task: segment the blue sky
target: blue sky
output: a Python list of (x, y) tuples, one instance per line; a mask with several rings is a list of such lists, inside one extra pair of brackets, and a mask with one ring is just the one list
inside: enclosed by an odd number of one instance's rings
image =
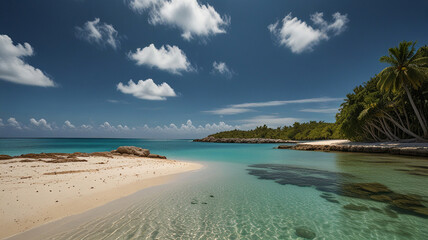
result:
[(332, 122), (342, 99), (357, 86), (385, 68), (377, 59), (402, 40), (417, 41), (419, 46), (428, 44), (428, 2), (424, 0), (416, 1), (323, 1), (316, 0), (300, 1), (204, 1), (190, 0), (44, 1), (5, 0), (0, 3), (0, 137), (130, 137), (153, 138), (184, 138), (201, 137), (214, 132), (236, 128), (247, 129), (264, 124), (274, 127), (312, 120)]

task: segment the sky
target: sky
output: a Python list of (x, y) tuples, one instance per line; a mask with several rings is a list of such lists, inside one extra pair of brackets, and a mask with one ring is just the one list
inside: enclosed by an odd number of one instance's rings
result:
[(197, 138), (220, 131), (236, 129), (249, 129), (265, 124), (271, 127), (290, 125), (295, 122), (318, 121), (334, 122), (336, 113), (347, 94), (387, 66), (379, 62), (380, 57), (387, 54), (388, 48), (397, 46), (400, 41), (417, 41), (417, 46), (428, 45), (428, 0), (401, 1), (391, 0), (368, 1), (318, 0), (297, 1), (293, 0), (272, 1), (226, 0), (209, 1), (193, 0), (76, 0), (62, 1), (2, 0), (0, 4), (0, 137), (121, 137), (144, 138)]

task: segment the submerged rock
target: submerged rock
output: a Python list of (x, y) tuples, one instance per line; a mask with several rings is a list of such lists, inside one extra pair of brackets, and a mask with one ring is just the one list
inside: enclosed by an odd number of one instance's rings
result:
[(342, 207), (345, 209), (355, 211), (368, 211), (369, 209), (369, 208), (363, 205), (348, 204)]
[[(428, 202), (416, 195), (408, 195), (394, 192), (385, 185), (378, 183), (362, 183), (354, 182), (357, 178), (349, 174), (326, 171), (322, 170), (297, 167), (288, 165), (274, 164), (256, 164), (250, 165), (249, 174), (257, 176), (259, 179), (272, 180), (282, 185), (293, 185), (303, 187), (314, 187), (321, 192), (330, 194), (322, 194), (321, 197), (333, 203), (339, 203), (332, 196), (333, 193), (338, 195), (387, 203), (389, 208), (399, 213), (412, 215), (424, 218), (428, 218)], [(366, 210), (368, 209), (352, 206), (344, 207), (349, 210)]]
[(296, 229), (295, 227), (295, 232), (298, 237), (301, 237), (305, 239), (314, 239), (316, 236), (315, 232), (314, 232), (311, 230), (305, 227), (297, 227)]

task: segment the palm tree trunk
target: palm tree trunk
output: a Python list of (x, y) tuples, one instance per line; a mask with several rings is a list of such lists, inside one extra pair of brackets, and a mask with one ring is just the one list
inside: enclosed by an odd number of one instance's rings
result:
[[(386, 134), (388, 133), (386, 133), (380, 128), (373, 123), (369, 123), (369, 125), (377, 129), (379, 133), (383, 133), (388, 139), (390, 137)], [(380, 139), (380, 134), (379, 137)]]
[(400, 140), (398, 137), (393, 134), (389, 126), (385, 120), (385, 118), (384, 117), (380, 118), (382, 119), (383, 125), (385, 126), (386, 132), (387, 130), (389, 134), (392, 138), (392, 140)]
[(411, 136), (415, 137), (416, 139), (421, 140), (423, 141), (424, 139), (420, 136), (419, 136), (408, 129), (407, 129), (403, 126), (402, 126), (391, 117), (390, 115), (383, 111), (385, 114), (386, 115), (386, 119), (387, 119), (393, 123), (393, 124), (399, 128), (404, 132)]
[(403, 105), (403, 111), (405, 115), (406, 120), (407, 128), (410, 129), (410, 125), (407, 113), (405, 108)]
[(409, 90), (406, 84), (403, 84), (403, 88), (404, 88), (408, 97), (412, 107), (415, 113), (422, 128), (424, 134), (424, 138), (428, 138), (428, 132), (427, 128), (424, 123), (420, 115), (420, 113), (415, 104), (413, 100)]

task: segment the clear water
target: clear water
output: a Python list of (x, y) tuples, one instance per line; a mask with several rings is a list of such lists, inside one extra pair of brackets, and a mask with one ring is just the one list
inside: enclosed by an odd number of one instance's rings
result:
[[(340, 191), (327, 193), (315, 187), (326, 182), (334, 183), (334, 189), (339, 189), (350, 183), (381, 183), (396, 193), (411, 196), (418, 195), (426, 207), (428, 199), (428, 176), (410, 174), (404, 170), (410, 170), (418, 167), (428, 167), (428, 159), (387, 155), (312, 152), (274, 149), (275, 144), (262, 144), (258, 145), (240, 144), (194, 143), (188, 140), (173, 140), (163, 141), (132, 139), (0, 139), (0, 154), (16, 155), (32, 152), (83, 152), (108, 151), (123, 145), (131, 145), (149, 148), (151, 152), (165, 155), (169, 158), (202, 162), (206, 167), (199, 171), (179, 176), (175, 181), (168, 184), (143, 190), (128, 197), (70, 219), (65, 219), (30, 232), (31, 235), (18, 235), (17, 239), (29, 236), (34, 239), (222, 239), (304, 239), (303, 237), (318, 239), (428, 239), (428, 218), (391, 209), (387, 203), (340, 195)], [(255, 164), (276, 164), (290, 171), (279, 174), (290, 178), (291, 183), (284, 185), (278, 183), (274, 180), (259, 179), (257, 175), (250, 175), (248, 169), (267, 169), (250, 167)], [(364, 207), (359, 211), (343, 208), (350, 204)], [(268, 176), (279, 176), (274, 171)], [(298, 186), (302, 182), (308, 186)]]

